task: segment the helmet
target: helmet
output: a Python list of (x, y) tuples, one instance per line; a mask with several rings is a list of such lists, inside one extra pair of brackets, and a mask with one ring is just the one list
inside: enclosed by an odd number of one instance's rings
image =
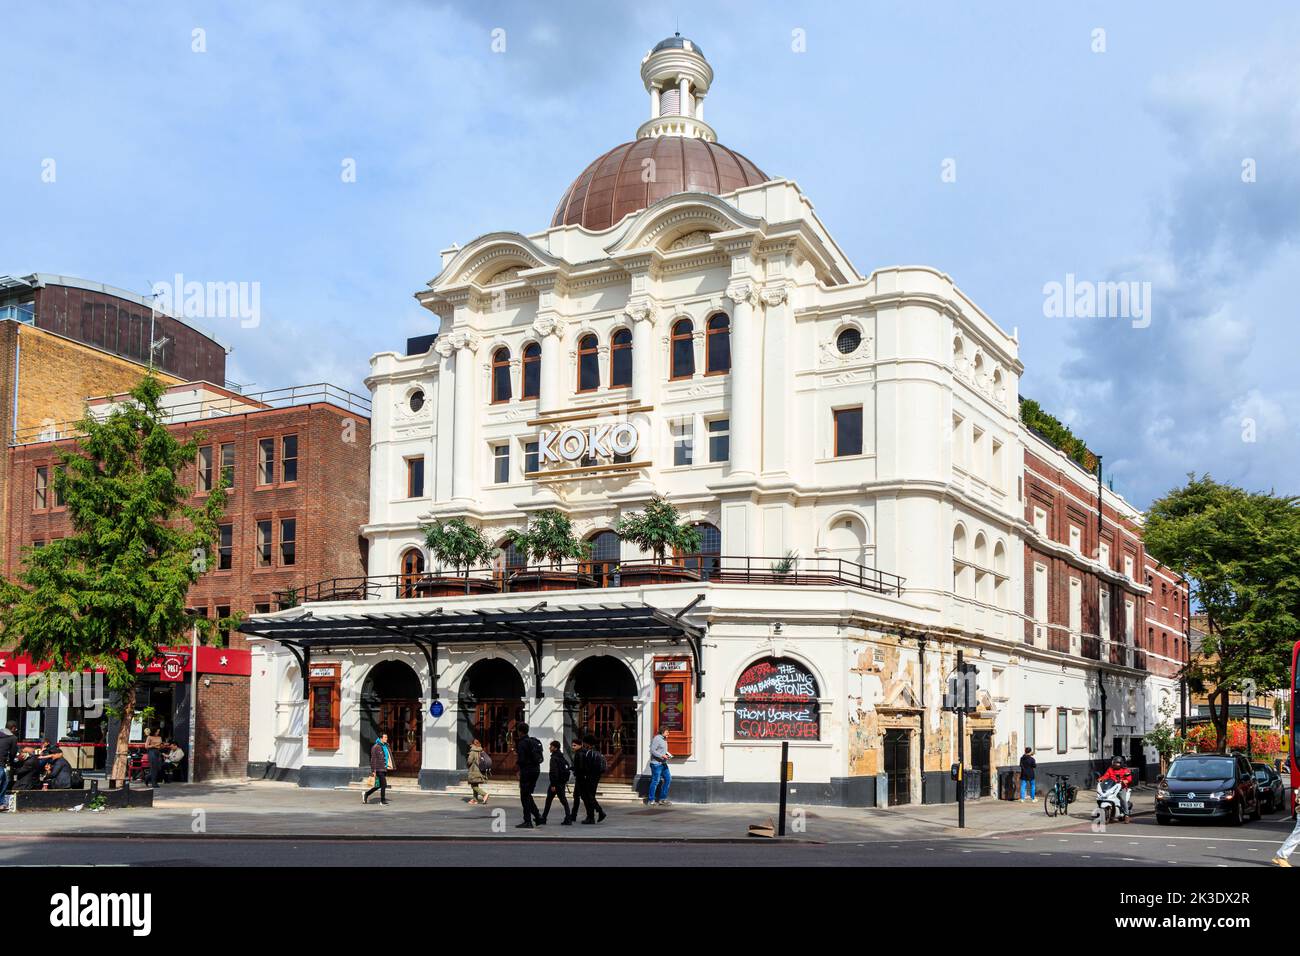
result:
[(1115, 769), (1121, 769), (1124, 765), (1124, 760), (1121, 756), (1117, 756), (1113, 757), (1111, 763), (1111, 767)]

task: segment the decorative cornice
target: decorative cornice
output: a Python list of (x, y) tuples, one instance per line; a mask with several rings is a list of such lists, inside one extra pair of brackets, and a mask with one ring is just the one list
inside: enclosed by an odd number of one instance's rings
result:
[(629, 301), (622, 314), (633, 323), (645, 321), (653, 326), (659, 306), (651, 297), (637, 297)]
[(449, 332), (445, 335), (440, 335), (436, 341), (434, 347), (437, 352), (445, 358), (450, 357), (452, 353), (461, 349), (467, 349), (472, 353), (478, 350), (480, 338), (475, 334), (466, 330)]

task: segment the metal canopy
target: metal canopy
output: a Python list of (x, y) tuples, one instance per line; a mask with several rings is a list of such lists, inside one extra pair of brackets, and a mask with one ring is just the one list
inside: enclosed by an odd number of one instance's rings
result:
[[(240, 632), (277, 641), (293, 653), (302, 674), (304, 700), (308, 695), (312, 651), (331, 652), (337, 649), (407, 644), (420, 648), (430, 667), (430, 698), (437, 698), (437, 656), (439, 644), (472, 644), (499, 642), (522, 642), (530, 653), (535, 679), (535, 697), (542, 699), (542, 656), (546, 642), (621, 643), (649, 640), (687, 641), (698, 677), (703, 677), (703, 629), (685, 622), (682, 617), (705, 597), (701, 595), (677, 613), (642, 604), (626, 603), (589, 604), (570, 607), (549, 607), (546, 600), (527, 610), (443, 609), (379, 612), (321, 613), (310, 607), (292, 617), (252, 617), (238, 627)], [(696, 699), (703, 698), (702, 681), (696, 680)]]

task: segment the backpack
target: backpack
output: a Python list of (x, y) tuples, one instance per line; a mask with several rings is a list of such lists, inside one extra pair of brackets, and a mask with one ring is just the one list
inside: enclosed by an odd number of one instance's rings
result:
[(481, 751), (478, 760), (478, 770), (485, 775), (491, 774), (492, 766), (492, 760), (486, 751)]
[(561, 764), (557, 777), (557, 781), (560, 786), (566, 785), (570, 778), (571, 766), (561, 753), (559, 756)]
[(608, 770), (608, 764), (603, 752), (593, 747), (589, 752), (587, 763), (589, 775), (593, 776), (605, 774)]
[(526, 746), (530, 761), (530, 766), (540, 767), (544, 761), (544, 755), (542, 746), (540, 740), (534, 737), (528, 737), (526, 740)]

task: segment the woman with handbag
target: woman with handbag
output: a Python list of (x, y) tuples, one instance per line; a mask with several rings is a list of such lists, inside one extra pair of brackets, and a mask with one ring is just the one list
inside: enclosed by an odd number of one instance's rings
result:
[(382, 733), (371, 749), (370, 764), (373, 775), (373, 785), (363, 794), (363, 804), (368, 802), (369, 797), (378, 789), (380, 793), (380, 805), (388, 805), (386, 794), (387, 785), (386, 780), (388, 772), (392, 769), (392, 759), (388, 744), (388, 733)]

